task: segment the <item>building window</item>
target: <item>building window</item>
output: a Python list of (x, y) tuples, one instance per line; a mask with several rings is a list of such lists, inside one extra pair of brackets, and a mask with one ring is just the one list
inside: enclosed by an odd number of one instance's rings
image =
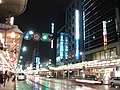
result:
[(104, 59), (105, 58), (105, 54), (104, 53), (106, 52), (102, 51), (101, 52), (101, 59)]
[(110, 50), (106, 50), (105, 55), (106, 60), (108, 58), (110, 58)]
[(117, 56), (116, 53), (116, 48), (111, 49), (111, 50), (110, 54), (111, 52), (111, 57), (116, 57)]
[(101, 57), (100, 52), (99, 52), (97, 53), (96, 54), (96, 60), (100, 60), (101, 59), (100, 55)]

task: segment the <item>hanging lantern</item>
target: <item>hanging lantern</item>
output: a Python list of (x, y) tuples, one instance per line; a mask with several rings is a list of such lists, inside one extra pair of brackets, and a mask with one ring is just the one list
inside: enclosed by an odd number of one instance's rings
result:
[(16, 16), (22, 14), (25, 10), (27, 6), (27, 1), (29, 0), (0, 0), (0, 17), (7, 17)]

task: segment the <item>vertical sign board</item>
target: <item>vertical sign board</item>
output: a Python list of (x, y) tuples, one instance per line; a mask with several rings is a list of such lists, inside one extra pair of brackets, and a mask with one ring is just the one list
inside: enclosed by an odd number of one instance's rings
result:
[(80, 40), (79, 34), (80, 36), (79, 31), (79, 10), (75, 10), (75, 33), (76, 45), (76, 55), (75, 53), (76, 60), (79, 60), (80, 56), (79, 52), (80, 52), (79, 42), (80, 44), (79, 40)]
[(36, 57), (35, 61), (36, 59), (36, 69), (39, 69), (40, 61), (40, 57)]
[(60, 58), (62, 61), (64, 54), (64, 33), (60, 33)]
[(107, 48), (107, 31), (106, 26), (107, 22), (105, 21), (103, 21), (103, 34), (104, 46), (104, 50), (108, 49)]
[(68, 57), (68, 34), (66, 32), (65, 39), (65, 58), (67, 61)]

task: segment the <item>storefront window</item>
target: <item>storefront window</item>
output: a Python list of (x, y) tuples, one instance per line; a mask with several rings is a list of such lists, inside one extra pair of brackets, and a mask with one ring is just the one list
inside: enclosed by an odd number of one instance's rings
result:
[(96, 60), (96, 54), (93, 54), (93, 60)]
[(99, 51), (97, 54), (96, 52), (96, 59), (98, 60), (102, 59), (99, 57), (101, 56)]
[(106, 52), (102, 51), (101, 52), (101, 59), (104, 59), (105, 58), (105, 54), (104, 53)]
[(105, 55), (106, 58), (110, 58), (110, 50), (106, 50)]
[(111, 57), (116, 57), (116, 48), (112, 48), (114, 49), (111, 49)]

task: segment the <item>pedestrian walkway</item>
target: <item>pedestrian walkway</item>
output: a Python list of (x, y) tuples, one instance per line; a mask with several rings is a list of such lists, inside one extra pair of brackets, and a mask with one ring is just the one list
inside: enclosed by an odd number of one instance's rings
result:
[(8, 81), (6, 81), (6, 86), (2, 86), (2, 88), (0, 85), (0, 90), (15, 90), (15, 81), (14, 83), (11, 79)]

